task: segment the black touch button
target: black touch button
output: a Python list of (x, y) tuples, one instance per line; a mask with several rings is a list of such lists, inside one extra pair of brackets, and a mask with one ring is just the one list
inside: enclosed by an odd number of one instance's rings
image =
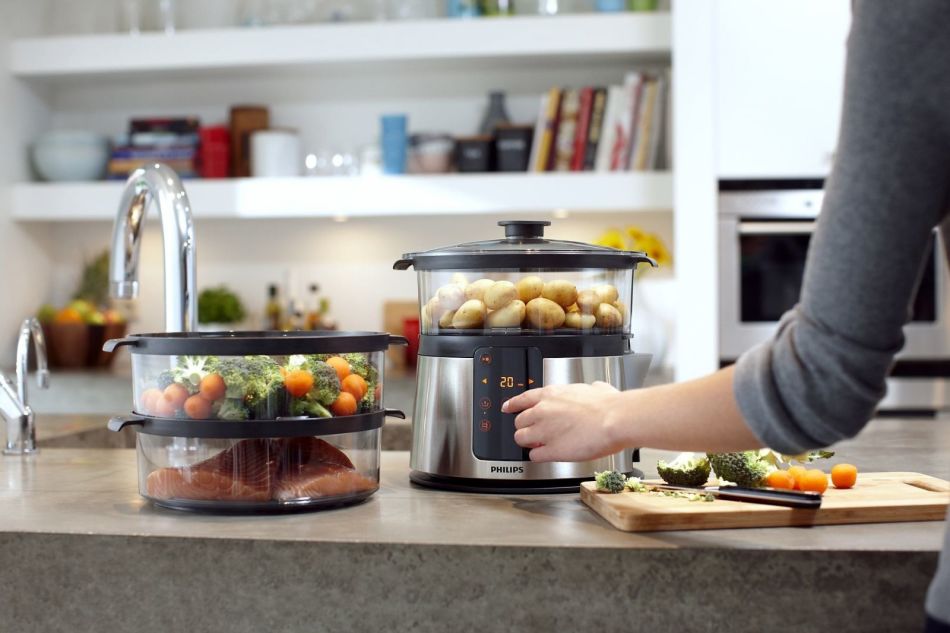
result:
[(540, 351), (535, 348), (481, 348), (476, 351), (474, 369), (473, 453), (478, 459), (501, 461), (527, 461), (527, 452), (514, 441), (514, 415), (501, 412), (500, 407), (505, 401), (529, 389), (542, 384)]

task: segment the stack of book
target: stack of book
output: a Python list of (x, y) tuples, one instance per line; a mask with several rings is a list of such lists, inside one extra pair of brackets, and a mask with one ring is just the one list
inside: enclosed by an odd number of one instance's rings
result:
[(664, 72), (638, 72), (627, 73), (623, 84), (606, 87), (586, 87), (579, 90), (554, 88), (542, 96), (540, 113), (536, 128), (529, 167), (529, 171), (640, 171), (664, 169), (667, 163), (666, 130), (669, 79)]
[(198, 118), (148, 118), (130, 120), (128, 141), (113, 148), (108, 167), (108, 179), (126, 179), (131, 172), (147, 163), (156, 162), (164, 163), (173, 169), (183, 178), (198, 177), (199, 123)]

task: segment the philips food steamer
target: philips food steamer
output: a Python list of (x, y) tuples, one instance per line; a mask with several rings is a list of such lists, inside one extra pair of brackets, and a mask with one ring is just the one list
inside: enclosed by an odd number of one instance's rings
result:
[(527, 390), (553, 384), (606, 382), (621, 390), (641, 387), (652, 357), (634, 352), (631, 346), (630, 313), (635, 269), (642, 263), (657, 264), (643, 253), (623, 251), (576, 242), (544, 239), (545, 221), (503, 221), (505, 239), (470, 243), (405, 255), (393, 265), (397, 271), (414, 267), (418, 274), (421, 331), (417, 372), (417, 388), (412, 424), (411, 481), (434, 488), (486, 492), (535, 492), (576, 491), (580, 482), (605, 469), (635, 473), (636, 451), (626, 451), (588, 462), (532, 463), (527, 452), (514, 441), (514, 415), (500, 412), (503, 401)]

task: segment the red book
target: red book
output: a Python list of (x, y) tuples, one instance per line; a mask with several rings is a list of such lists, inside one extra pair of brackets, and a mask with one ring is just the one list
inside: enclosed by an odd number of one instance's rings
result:
[(593, 95), (594, 91), (592, 87), (585, 87), (580, 91), (579, 100), (579, 109), (577, 122), (575, 130), (574, 147), (571, 164), (571, 171), (579, 171), (583, 170), (589, 129), (593, 104)]

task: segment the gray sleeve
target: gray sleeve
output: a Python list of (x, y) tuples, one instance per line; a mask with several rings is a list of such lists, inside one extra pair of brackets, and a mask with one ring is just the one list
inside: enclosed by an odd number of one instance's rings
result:
[(834, 170), (826, 185), (825, 199), (808, 255), (800, 303), (784, 316), (774, 339), (744, 354), (737, 363), (734, 390), (741, 412), (755, 435), (766, 445), (787, 453), (830, 445), (860, 431), (885, 393), (885, 379), (904, 341), (902, 330), (919, 280), (930, 233), (947, 211), (950, 169), (950, 1), (918, 0), (909, 4), (867, 0), (855, 3), (853, 24), (849, 38), (842, 123)]

